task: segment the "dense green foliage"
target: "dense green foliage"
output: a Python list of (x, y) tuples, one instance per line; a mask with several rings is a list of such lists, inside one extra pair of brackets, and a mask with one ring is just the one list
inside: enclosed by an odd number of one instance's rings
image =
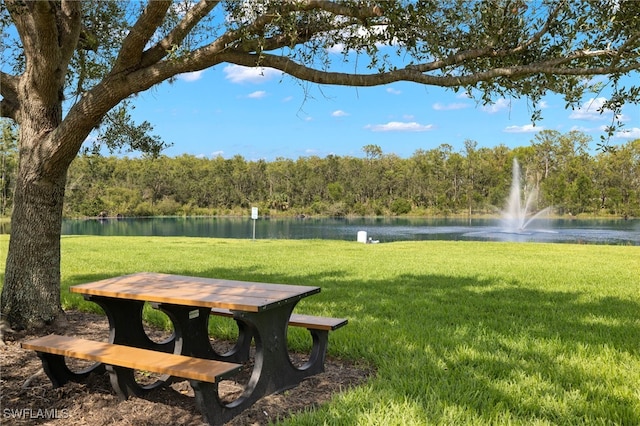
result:
[(126, 216), (235, 214), (245, 212), (252, 206), (258, 206), (261, 212), (339, 216), (350, 215), (394, 215), (405, 214), (426, 215), (491, 213), (502, 207), (509, 191), (513, 157), (519, 160), (527, 190), (537, 190), (537, 208), (553, 206), (559, 214), (610, 214), (624, 216), (640, 216), (640, 139), (594, 156), (588, 153), (588, 140), (584, 134), (573, 132), (564, 135), (554, 131), (543, 131), (534, 138), (530, 146), (511, 149), (501, 145), (493, 148), (477, 148), (474, 141), (466, 141), (464, 152), (454, 152), (451, 146), (444, 145), (428, 150), (419, 150), (406, 159), (364, 146), (365, 158), (336, 156), (250, 161), (240, 156), (208, 159), (185, 155), (176, 158), (162, 157), (129, 158), (80, 156), (69, 170), (64, 213), (70, 217), (120, 214)]
[[(221, 157), (210, 159), (187, 155), (172, 158), (164, 156), (135, 158), (86, 155), (78, 157), (69, 169), (64, 214), (69, 217), (109, 215), (137, 216), (245, 214), (250, 206), (258, 206), (261, 212), (338, 216), (353, 215), (431, 215), (492, 213), (503, 206), (511, 180), (512, 158), (519, 159), (527, 189), (537, 191), (537, 208), (552, 206), (558, 214), (582, 214), (640, 216), (640, 139), (591, 156), (588, 149), (589, 139), (580, 132), (561, 133), (554, 131), (543, 131), (532, 140), (530, 146), (511, 149), (501, 145), (491, 148), (478, 148), (475, 141), (466, 141), (464, 152), (455, 152), (449, 144), (428, 150), (418, 150), (408, 159), (385, 153), (375, 145), (363, 146), (364, 157), (304, 157), (296, 160), (281, 158), (271, 161), (249, 161), (238, 155), (228, 160)], [(5, 127), (7, 134), (0, 149), (2, 185), (1, 215), (10, 213), (17, 151), (9, 129)]]
[[(143, 270), (230, 279), (321, 286), (322, 292), (300, 302), (297, 312), (349, 318), (349, 325), (330, 334), (329, 355), (375, 367), (376, 374), (365, 384), (335, 396), (330, 403), (293, 417), (285, 423), (293, 425), (627, 425), (640, 424), (640, 275), (638, 271), (640, 247), (555, 244), (427, 241), (368, 245), (342, 241), (304, 240), (244, 240), (195, 238), (62, 236), (62, 298), (65, 309), (97, 306), (66, 290), (70, 285)], [(237, 327), (231, 319), (216, 318), (211, 320), (211, 331), (216, 337), (231, 338)], [(290, 348), (308, 351), (311, 341), (303, 330), (290, 329)], [(8, 237), (0, 235), (0, 252), (6, 248)]]

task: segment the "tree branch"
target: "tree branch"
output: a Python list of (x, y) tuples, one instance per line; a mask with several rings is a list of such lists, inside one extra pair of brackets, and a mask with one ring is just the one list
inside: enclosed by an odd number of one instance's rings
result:
[(317, 10), (323, 10), (337, 16), (347, 16), (360, 19), (379, 17), (383, 15), (383, 8), (377, 5), (365, 7), (351, 7), (324, 0), (305, 0), (297, 3), (295, 7), (298, 10), (304, 11)]
[(12, 119), (13, 121), (17, 121), (16, 119), (17, 107), (11, 103), (5, 98), (0, 101), (0, 117), (3, 117)]
[[(55, 39), (57, 32), (55, 19), (55, 15), (49, 2), (44, 1), (34, 2), (25, 2), (17, 0), (6, 0), (5, 3), (24, 47), (27, 67), (35, 66), (36, 67), (45, 65), (47, 61), (37, 60), (32, 55), (38, 55), (49, 56), (57, 51), (56, 46), (51, 46), (43, 45), (43, 41)], [(50, 37), (53, 33), (54, 37)]]
[[(72, 27), (79, 25), (80, 17), (73, 14), (74, 9), (79, 11), (79, 5), (70, 5), (65, 1), (64, 8), (70, 15), (63, 18), (60, 27), (58, 23), (59, 14), (56, 3), (47, 1), (29, 2), (7, 0), (6, 5), (24, 46), (25, 66), (24, 73), (19, 77), (3, 81), (3, 85), (8, 84), (6, 102), (3, 102), (2, 114), (21, 122), (20, 109), (24, 106), (19, 103), (25, 95), (23, 91), (27, 91), (32, 99), (38, 98), (45, 104), (51, 105), (62, 100), (62, 88), (64, 84), (66, 69), (76, 44), (73, 39), (74, 34), (77, 40), (78, 30)], [(69, 56), (62, 57), (61, 41), (67, 42), (65, 53)], [(50, 76), (48, 80), (42, 76)]]
[(381, 73), (369, 74), (354, 74), (322, 71), (299, 64), (286, 57), (267, 54), (251, 54), (227, 51), (218, 55), (223, 62), (228, 62), (249, 67), (263, 66), (280, 70), (297, 78), (314, 83), (365, 87), (386, 84), (401, 81), (406, 81), (429, 85), (448, 87), (468, 86), (502, 77), (519, 78), (541, 74), (576, 75), (585, 76), (624, 72), (640, 69), (640, 61), (621, 68), (613, 66), (605, 67), (578, 67), (568, 68), (561, 65), (580, 59), (597, 56), (610, 55), (610, 51), (579, 52), (564, 58), (560, 58), (527, 65), (495, 68), (487, 71), (464, 75), (431, 75), (422, 73), (411, 67)]
[(219, 2), (218, 0), (214, 1), (205, 0), (201, 0), (195, 7), (189, 10), (178, 24), (169, 34), (153, 47), (144, 52), (141, 62), (141, 66), (144, 67), (151, 65), (159, 61), (166, 56), (173, 46), (179, 45), (191, 31)]
[[(37, 72), (47, 76), (48, 71), (43, 68), (49, 66), (49, 68), (57, 66), (59, 62), (59, 57), (60, 51), (58, 41), (59, 31), (56, 17), (55, 4), (47, 1), (39, 1), (37, 2), (29, 2), (32, 11), (33, 25), (29, 30), (29, 35), (32, 40), (32, 44), (38, 48), (34, 51), (25, 50), (25, 55), (27, 55), (27, 61), (38, 70)], [(29, 53), (33, 53), (32, 57), (28, 57)]]
[(459, 52), (444, 59), (424, 64), (412, 65), (411, 69), (422, 72), (427, 72), (462, 63), (470, 60), (477, 59), (481, 57), (489, 57), (493, 58), (504, 57), (524, 52), (528, 48), (541, 39), (543, 35), (547, 33), (564, 5), (564, 1), (559, 1), (555, 9), (551, 12), (546, 20), (545, 25), (528, 39), (512, 49), (497, 49), (492, 47), (486, 48), (468, 50), (463, 52)]
[(3, 81), (0, 85), (0, 93), (3, 98), (0, 102), (0, 116), (10, 118), (15, 121), (17, 121), (16, 115), (19, 109), (19, 101), (17, 89), (19, 78), (1, 71), (0, 72), (0, 81)]
[(551, 28), (553, 24), (558, 16), (561, 10), (565, 5), (565, 1), (563, 0), (557, 2), (556, 8), (550, 13), (546, 20), (545, 25), (528, 40), (516, 47), (517, 48), (512, 49), (512, 53), (518, 53), (526, 49), (541, 39), (543, 35), (547, 33)]
[[(61, 59), (60, 68), (66, 70), (77, 46), (82, 28), (81, 4), (77, 1), (71, 0), (64, 0), (61, 2), (60, 17), (61, 27), (59, 40)], [(60, 77), (64, 80), (64, 76)]]
[(306, 25), (298, 25), (295, 32), (295, 36), (292, 34), (287, 34), (281, 33), (259, 40), (255, 40), (242, 41), (234, 50), (245, 53), (250, 52), (254, 52), (271, 51), (295, 44), (302, 44), (310, 40), (322, 31), (314, 31)]
[(11, 74), (6, 73), (0, 70), (0, 80), (3, 84), (0, 84), (0, 94), (5, 98), (9, 98), (17, 96), (17, 87), (19, 78)]
[(297, 30), (298, 38), (294, 40), (285, 34), (278, 35), (261, 40), (261, 44), (255, 40), (242, 40), (246, 34), (258, 35), (263, 33), (267, 25), (279, 19), (285, 14), (299, 12), (309, 12), (313, 10), (320, 10), (328, 12), (336, 16), (344, 16), (364, 20), (370, 18), (382, 16), (382, 10), (379, 6), (363, 7), (350, 7), (324, 0), (304, 0), (306, 1), (290, 2), (282, 5), (278, 5), (278, 9), (273, 11), (269, 10), (255, 19), (250, 25), (245, 25), (242, 29), (228, 32), (219, 38), (216, 43), (217, 47), (223, 45), (227, 48), (237, 49), (245, 52), (277, 49), (292, 44), (299, 44), (308, 41), (315, 35), (320, 34), (325, 30), (335, 30), (335, 27), (315, 31), (307, 26), (298, 25)]
[(119, 55), (112, 70), (112, 73), (117, 73), (127, 69), (132, 68), (139, 64), (142, 57), (143, 51), (148, 42), (162, 22), (172, 2), (168, 0), (149, 1), (149, 2), (123, 42)]

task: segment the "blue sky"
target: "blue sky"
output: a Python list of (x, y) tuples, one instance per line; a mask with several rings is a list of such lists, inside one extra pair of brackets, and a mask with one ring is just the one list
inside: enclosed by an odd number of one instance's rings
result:
[[(219, 155), (227, 159), (239, 154), (248, 160), (323, 156), (331, 155), (363, 157), (362, 147), (368, 144), (379, 145), (385, 154), (396, 154), (404, 158), (409, 157), (418, 149), (428, 150), (449, 143), (455, 151), (462, 151), (467, 138), (476, 141), (479, 147), (493, 147), (502, 143), (509, 147), (528, 146), (539, 130), (546, 129), (558, 130), (563, 133), (578, 129), (593, 137), (592, 148), (596, 149), (604, 126), (611, 124), (612, 113), (599, 114), (597, 110), (602, 101), (596, 96), (583, 98), (583, 106), (577, 110), (565, 110), (564, 99), (555, 95), (545, 98), (542, 121), (531, 126), (531, 111), (526, 99), (496, 99), (493, 105), (483, 106), (461, 93), (413, 83), (397, 83), (378, 87), (364, 88), (313, 85), (298, 81), (271, 69), (252, 69), (226, 64), (196, 73), (181, 75), (173, 84), (165, 83), (138, 95), (134, 101), (135, 109), (132, 114), (137, 123), (147, 119), (153, 126), (155, 134), (174, 145), (163, 153), (170, 156), (188, 154), (211, 158)], [(623, 109), (624, 133), (620, 133), (610, 142), (618, 144), (640, 137), (640, 107), (631, 105)]]

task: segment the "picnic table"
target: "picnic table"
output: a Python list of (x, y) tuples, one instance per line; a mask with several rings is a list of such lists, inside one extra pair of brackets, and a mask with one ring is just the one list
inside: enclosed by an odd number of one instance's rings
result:
[[(124, 400), (131, 394), (142, 395), (156, 387), (165, 385), (178, 378), (189, 380), (195, 392), (196, 405), (210, 424), (221, 424), (231, 419), (263, 396), (296, 386), (305, 378), (323, 371), (328, 332), (347, 323), (346, 319), (319, 317), (292, 314), (294, 308), (301, 299), (320, 292), (320, 287), (261, 283), (144, 272), (73, 286), (69, 289), (102, 307), (109, 321), (109, 343), (94, 342), (67, 336), (47, 336), (22, 344), (23, 348), (35, 350), (42, 360), (45, 371), (55, 386), (60, 386), (69, 381), (82, 381), (92, 372), (108, 370), (114, 390)], [(239, 331), (235, 349), (223, 354), (216, 352), (211, 344), (208, 329), (209, 315), (232, 316), (238, 325)], [(253, 371), (241, 397), (229, 404), (221, 403), (217, 391), (218, 382), (237, 373), (249, 356), (249, 347), (253, 340), (255, 347)], [(309, 361), (301, 367), (294, 366), (289, 357), (287, 345), (287, 329), (289, 325), (306, 327), (312, 334), (314, 343)], [(146, 302), (167, 314), (174, 326), (173, 335), (162, 343), (150, 339), (144, 329), (142, 313)], [(64, 356), (98, 361), (95, 365), (83, 372), (71, 372), (65, 365)], [(133, 373), (134, 369), (164, 374), (155, 384), (143, 386), (137, 383)]]

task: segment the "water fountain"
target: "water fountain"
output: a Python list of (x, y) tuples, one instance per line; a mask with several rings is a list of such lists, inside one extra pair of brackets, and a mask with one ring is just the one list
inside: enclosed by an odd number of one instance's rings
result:
[(523, 234), (533, 232), (527, 231), (527, 227), (536, 219), (546, 214), (550, 211), (549, 207), (532, 214), (531, 209), (534, 202), (537, 196), (537, 191), (533, 190), (525, 194), (524, 203), (521, 188), (521, 176), (519, 162), (514, 158), (513, 163), (512, 182), (506, 208), (502, 213), (501, 219), (503, 226), (503, 232)]

